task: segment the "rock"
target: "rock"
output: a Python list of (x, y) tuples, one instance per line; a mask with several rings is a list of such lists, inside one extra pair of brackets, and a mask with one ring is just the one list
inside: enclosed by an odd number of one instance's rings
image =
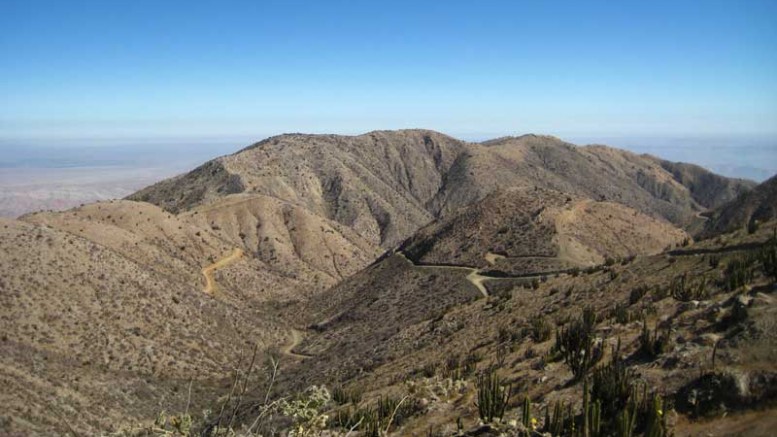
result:
[(738, 372), (726, 372), (705, 374), (680, 389), (675, 396), (675, 404), (678, 411), (695, 417), (709, 417), (733, 410), (749, 408), (761, 405), (766, 401), (777, 396), (777, 372), (748, 372), (740, 371)]

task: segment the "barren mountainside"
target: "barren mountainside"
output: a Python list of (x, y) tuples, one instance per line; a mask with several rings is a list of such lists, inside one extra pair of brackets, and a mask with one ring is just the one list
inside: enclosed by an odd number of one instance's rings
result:
[(710, 212), (702, 234), (708, 236), (740, 229), (777, 218), (777, 176), (774, 176), (750, 191)]
[[(279, 198), (351, 228), (373, 244), (391, 248), (434, 219), (445, 216), (482, 199), (493, 191), (514, 187), (541, 187), (598, 200), (607, 200), (624, 204), (654, 217), (662, 217), (679, 226), (686, 226), (696, 221), (696, 213), (724, 203), (753, 185), (749, 182), (709, 176), (710, 172), (696, 167), (687, 177), (677, 177), (654, 158), (602, 146), (577, 147), (553, 137), (532, 135), (505, 138), (479, 143), (467, 143), (432, 131), (407, 130), (403, 131), (379, 131), (357, 136), (287, 134), (270, 138), (234, 154), (211, 161), (187, 174), (158, 183), (129, 197), (156, 204), (172, 212), (180, 212), (214, 199), (236, 193), (257, 193)], [(706, 178), (714, 180), (714, 186), (702, 190)]]
[[(699, 167), (601, 146), (576, 146), (551, 136), (527, 135), (472, 143), (427, 130), (375, 131), (359, 136), (289, 134), (273, 137), (146, 188), (123, 200), (95, 203), (60, 212), (39, 212), (0, 222), (0, 384), (0, 434), (145, 436), (178, 435), (283, 435), (293, 428), (304, 435), (415, 436), (515, 435), (521, 432), (519, 405), (529, 396), (536, 419), (560, 402), (572, 417), (555, 424), (580, 426), (583, 381), (572, 369), (556, 339), (587, 314), (588, 356), (601, 349), (598, 367), (621, 355), (629, 376), (672, 402), (666, 408), (677, 436), (738, 427), (763, 436), (777, 390), (774, 356), (775, 291), (773, 274), (774, 178), (761, 185), (718, 176)], [(493, 371), (512, 394), (503, 421), (485, 420), (476, 404), (484, 377)], [(721, 401), (704, 420), (689, 404), (690, 392)], [(717, 237), (695, 242), (690, 234), (706, 225)], [(755, 219), (761, 224), (749, 231), (742, 228)], [(721, 400), (715, 397), (726, 391), (736, 394)], [(637, 429), (644, 431), (643, 411)]]
[(657, 253), (688, 241), (689, 235), (662, 219), (655, 219), (621, 204), (592, 200), (569, 195), (554, 190), (534, 188), (517, 188), (492, 193), (480, 202), (423, 228), (402, 245), (401, 249), (410, 259), (423, 264), (451, 263), (482, 268), (486, 267), (513, 275), (591, 266), (603, 263), (606, 258), (625, 258), (631, 256)]

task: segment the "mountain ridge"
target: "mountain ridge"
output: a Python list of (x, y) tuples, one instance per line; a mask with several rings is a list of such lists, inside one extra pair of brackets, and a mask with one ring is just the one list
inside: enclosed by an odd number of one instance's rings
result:
[[(237, 193), (250, 192), (274, 196), (303, 207), (354, 229), (367, 240), (386, 248), (394, 247), (423, 225), (482, 199), (494, 190), (515, 186), (538, 186), (567, 192), (598, 200), (606, 199), (625, 204), (655, 217), (662, 217), (681, 227), (689, 226), (697, 220), (696, 213), (724, 203), (756, 185), (749, 181), (728, 179), (696, 167), (680, 167), (654, 158), (604, 146), (574, 146), (555, 137), (532, 134), (471, 143), (429, 130), (402, 130), (398, 131), (375, 131), (356, 136), (287, 134), (271, 137), (209, 162), (186, 174), (155, 184), (128, 197), (133, 200), (147, 201), (177, 213), (215, 198)], [(716, 182), (715, 188), (703, 192), (702, 178)], [(670, 172), (679, 167), (685, 172)]]

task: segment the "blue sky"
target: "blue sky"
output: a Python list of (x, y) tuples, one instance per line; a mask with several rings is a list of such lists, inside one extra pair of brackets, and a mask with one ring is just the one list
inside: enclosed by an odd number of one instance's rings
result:
[(166, 138), (258, 138), (282, 132), (359, 133), (375, 129), (426, 127), (466, 138), (533, 132), (576, 138), (669, 136), (777, 138), (777, 1), (506, 1), (372, 2), (338, 1), (284, 2), (248, 1), (78, 1), (0, 0), (0, 141)]

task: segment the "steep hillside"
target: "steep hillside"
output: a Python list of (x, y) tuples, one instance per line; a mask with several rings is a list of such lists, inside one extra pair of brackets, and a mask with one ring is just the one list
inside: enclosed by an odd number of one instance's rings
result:
[(750, 190), (756, 186), (756, 182), (739, 179), (732, 179), (715, 174), (697, 165), (686, 163), (671, 162), (654, 157), (650, 157), (659, 162), (661, 166), (672, 174), (676, 181), (687, 187), (696, 202), (709, 208), (715, 208), (733, 200), (738, 196)]
[[(464, 159), (452, 177), (457, 182), (437, 199), (443, 210), (454, 210), (457, 204), (472, 201), (469, 186), (478, 186), (477, 192), (483, 194), (501, 188), (516, 186), (548, 188), (596, 200), (606, 200), (624, 204), (654, 217), (663, 217), (678, 226), (684, 227), (692, 223), (696, 212), (706, 210), (710, 206), (695, 199), (690, 190), (651, 158), (604, 146), (577, 147), (553, 137), (530, 135), (493, 140), (485, 143), (486, 150), (479, 150)], [(734, 181), (731, 183), (746, 189), (747, 185)]]
[(753, 226), (757, 222), (763, 222), (777, 218), (777, 174), (752, 190), (725, 204), (707, 214), (708, 219), (702, 232), (703, 237)]
[(133, 195), (132, 199), (151, 202), (173, 211), (181, 211), (206, 202), (214, 198), (238, 191), (272, 196), (306, 208), (315, 214), (334, 220), (351, 228), (373, 244), (391, 247), (431, 220), (434, 216), (426, 209), (426, 203), (441, 189), (444, 175), (465, 146), (462, 142), (438, 133), (419, 131), (376, 132), (354, 137), (330, 135), (310, 135), (294, 134), (272, 137), (236, 153), (208, 163), (190, 173), (152, 186)]
[(178, 276), (190, 284), (203, 283), (201, 269), (240, 247), (247, 255), (226, 270), (232, 274), (223, 278), (225, 292), (239, 293), (242, 299), (273, 301), (297, 300), (309, 293), (328, 287), (372, 262), (380, 252), (347, 228), (276, 199), (257, 195), (234, 195), (215, 200), (213, 204), (196, 208), (184, 214), (175, 215), (146, 202), (117, 201), (92, 204), (64, 212), (38, 213), (21, 217), (24, 221), (47, 225), (85, 238), (162, 274)]
[(204, 293), (200, 269), (188, 266), (186, 258), (173, 259), (163, 246), (152, 248), (149, 244), (95, 222), (82, 222), (84, 235), (106, 231), (108, 243), (126, 247), (117, 250), (45, 224), (3, 219), (0, 223), (0, 315), (0, 383), (5, 387), (1, 392), (0, 434), (19, 432), (50, 435), (56, 430), (66, 430), (65, 423), (87, 434), (155, 415), (162, 408), (179, 408), (186, 401), (173, 393), (184, 391), (189, 380), (195, 380), (197, 387), (192, 397), (194, 405), (202, 405), (205, 393), (217, 388), (227, 369), (256, 343), (264, 349), (285, 342), (284, 326), (263, 310), (248, 311), (226, 299)]
[[(10, 416), (0, 417), (0, 431), (19, 429), (43, 433), (63, 427), (62, 418), (81, 431), (109, 430), (112, 424), (144, 419), (164, 409), (179, 408), (184, 399), (170, 391), (182, 392), (189, 380), (197, 381), (193, 404), (202, 406), (234, 365), (257, 345), (261, 361), (265, 353), (294, 340), (290, 323), (297, 315), (287, 312), (288, 304), (320, 291), (369, 264), (378, 254), (378, 250), (344, 227), (271, 197), (231, 195), (178, 216), (147, 203), (127, 201), (97, 203), (58, 213), (38, 213), (0, 223), (0, 318), (3, 334), (0, 379), (13, 387), (0, 398)], [(220, 213), (229, 217), (223, 228), (209, 225)]]
[(180, 215), (181, 220), (211, 230), (213, 234), (235, 247), (240, 247), (274, 271), (310, 284), (307, 289), (298, 289), (300, 296), (324, 287), (330, 286), (363, 268), (380, 255), (381, 251), (352, 230), (338, 223), (312, 213), (308, 210), (273, 197), (255, 194), (240, 194), (225, 197), (195, 208)]
[(623, 205), (575, 197), (554, 190), (525, 188), (500, 191), (491, 194), (482, 201), (422, 229), (402, 245), (401, 249), (410, 259), (423, 264), (450, 263), (500, 271), (512, 275), (539, 273), (602, 264), (606, 259), (658, 253), (669, 247), (680, 245), (690, 237), (666, 221), (655, 219)]
[[(771, 435), (777, 389), (773, 327), (777, 319), (774, 270), (765, 263), (762, 247), (777, 249), (777, 241), (768, 241), (777, 223), (772, 220), (753, 234), (730, 234), (721, 243), (710, 240), (662, 254), (622, 260), (577, 274), (553, 274), (533, 285), (516, 282), (485, 298), (468, 281), (466, 270), (454, 267), (414, 265), (396, 254), (382, 260), (305, 305), (303, 312), (310, 326), (296, 352), (313, 356), (280, 378), (280, 394), (299, 393), (310, 385), (338, 387), (340, 397), (317, 408), (335, 419), (327, 422), (327, 428), (345, 430), (357, 422), (347, 420), (388, 399), (410, 403), (391, 428), (395, 436), (489, 436), (516, 435), (521, 428), (523, 398), (532, 399), (529, 407), (539, 429), (549, 426), (544, 412), (563, 402), (580, 428), (584, 384), (573, 372), (556, 345), (557, 329), (570, 329), (586, 312), (592, 319), (590, 353), (603, 353), (594, 366), (606, 371), (608, 364), (621, 372), (623, 384), (660, 395), (662, 422), (674, 435)], [(493, 368), (510, 395), (504, 419), (483, 426), (476, 404), (481, 375), (489, 373)], [(590, 369), (587, 386), (598, 399), (610, 399), (601, 379)], [(615, 403), (602, 416), (603, 426), (613, 430), (620, 407)], [(644, 415), (635, 425), (639, 433), (645, 430)], [(247, 418), (254, 418), (257, 410), (246, 410)]]
[(621, 203), (654, 217), (662, 217), (679, 226), (687, 226), (698, 220), (697, 213), (729, 200), (733, 194), (745, 191), (751, 186), (750, 182), (726, 179), (695, 167), (688, 177), (677, 177), (654, 158), (600, 146), (578, 147), (553, 137), (531, 135), (504, 138), (481, 143), (466, 143), (430, 130), (376, 131), (358, 136), (288, 134), (270, 138), (234, 154), (214, 160), (191, 172), (141, 190), (129, 198), (153, 203), (173, 212), (180, 212), (237, 192), (263, 194), (303, 207), (314, 214), (340, 223), (352, 229), (373, 245), (391, 248), (434, 219), (445, 216), (482, 199), (493, 191), (513, 187), (536, 187), (553, 189), (583, 197)]

